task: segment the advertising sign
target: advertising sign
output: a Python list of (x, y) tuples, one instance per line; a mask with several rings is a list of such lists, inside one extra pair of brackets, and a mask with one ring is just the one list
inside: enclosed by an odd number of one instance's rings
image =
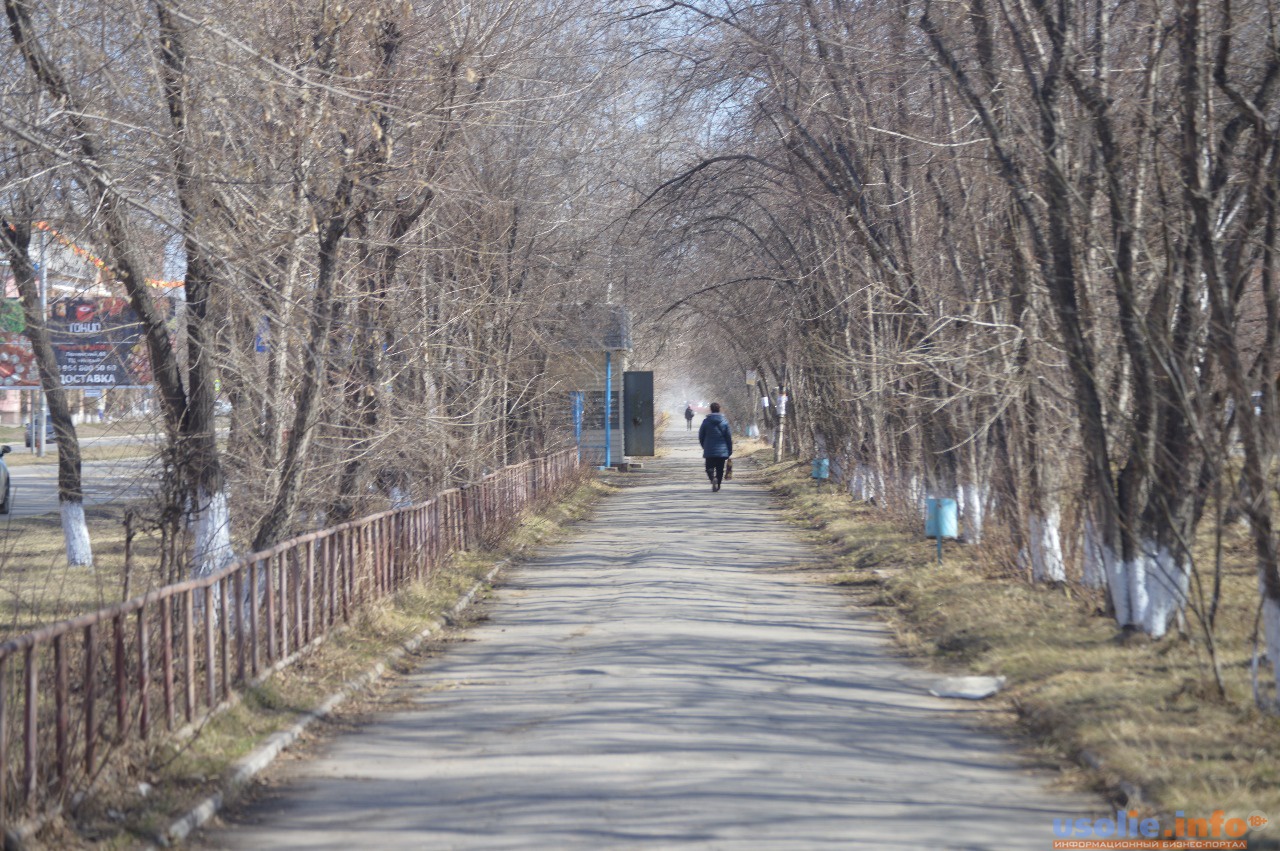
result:
[[(69, 388), (138, 388), (152, 385), (153, 377), (142, 325), (126, 299), (117, 297), (70, 297), (56, 300), (51, 306), (48, 325), (63, 385)], [(0, 388), (39, 388), (40, 382), (30, 342), (25, 333), (25, 319), (19, 299), (0, 299)], [(173, 301), (166, 297), (158, 297), (156, 305), (170, 317), (173, 312)]]
[(30, 342), (25, 335), (25, 319), (20, 299), (3, 297), (0, 301), (0, 387), (39, 387), (39, 378)]
[[(152, 372), (142, 325), (127, 299), (116, 297), (71, 297), (56, 300), (51, 304), (48, 325), (58, 364), (63, 386), (75, 388), (96, 387), (136, 388), (152, 384)], [(170, 304), (167, 299), (158, 299), (157, 304), (161, 306)]]

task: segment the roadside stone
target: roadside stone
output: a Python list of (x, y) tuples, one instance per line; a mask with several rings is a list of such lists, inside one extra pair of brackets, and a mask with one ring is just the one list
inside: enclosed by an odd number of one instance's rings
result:
[(935, 697), (951, 699), (982, 700), (994, 696), (1002, 689), (1006, 681), (1004, 676), (960, 676), (945, 678), (937, 682), (928, 692)]

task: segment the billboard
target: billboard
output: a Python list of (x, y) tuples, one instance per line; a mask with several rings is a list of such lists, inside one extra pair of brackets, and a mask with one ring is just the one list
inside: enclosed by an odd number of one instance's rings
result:
[(25, 333), (25, 318), (20, 300), (15, 298), (0, 298), (0, 387), (39, 387), (39, 378), (30, 342)]
[[(149, 386), (153, 381), (150, 361), (142, 325), (127, 299), (116, 297), (69, 297), (55, 300), (50, 306), (48, 326), (57, 359), (63, 387), (75, 388), (100, 387), (135, 388)], [(157, 299), (157, 305), (163, 308), (171, 304), (168, 299)]]
[[(140, 388), (152, 385), (152, 372), (142, 325), (126, 298), (73, 296), (53, 300), (47, 322), (63, 386), (69, 388)], [(15, 299), (3, 299), (4, 305), (0, 307), (0, 387), (39, 387), (39, 377), (32, 358), (30, 343), (23, 332), (25, 328), (20, 303)], [(169, 316), (173, 316), (173, 301), (166, 297), (156, 298), (157, 306)]]

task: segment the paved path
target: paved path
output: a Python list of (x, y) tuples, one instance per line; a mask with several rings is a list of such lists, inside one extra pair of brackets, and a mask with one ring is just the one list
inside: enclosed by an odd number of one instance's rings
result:
[(1049, 849), (1053, 816), (1102, 807), (1097, 802), (1053, 792), (997, 738), (974, 729), (955, 704), (930, 698), (922, 685), (930, 678), (893, 660), (883, 629), (839, 592), (791, 569), (816, 557), (783, 525), (763, 488), (747, 482), (730, 482), (719, 495), (709, 492), (691, 436), (672, 430), (676, 452), (636, 478), (644, 482), (607, 500), (577, 538), (512, 571), (490, 605), (491, 618), (400, 686), (415, 709), (388, 714), (327, 746), (324, 756), (285, 767), (278, 787), (202, 841), (208, 847), (244, 849), (580, 849), (623, 848), (798, 849)]

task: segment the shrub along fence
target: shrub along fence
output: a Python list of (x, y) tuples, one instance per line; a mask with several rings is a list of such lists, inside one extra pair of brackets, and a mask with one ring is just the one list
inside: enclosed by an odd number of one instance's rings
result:
[(575, 449), (498, 470), (472, 485), (446, 491), (420, 505), (388, 511), (288, 540), (268, 550), (249, 555), (211, 576), (160, 588), (117, 605), (37, 630), (0, 644), (0, 824), (7, 826), (54, 808), (102, 773), (112, 752), (199, 719), (269, 667), (288, 663), (290, 656), (345, 622), (363, 605), (390, 596), (409, 583), (425, 578), (455, 552), (494, 543), (512, 529), (525, 509), (559, 495), (576, 480), (580, 467)]

